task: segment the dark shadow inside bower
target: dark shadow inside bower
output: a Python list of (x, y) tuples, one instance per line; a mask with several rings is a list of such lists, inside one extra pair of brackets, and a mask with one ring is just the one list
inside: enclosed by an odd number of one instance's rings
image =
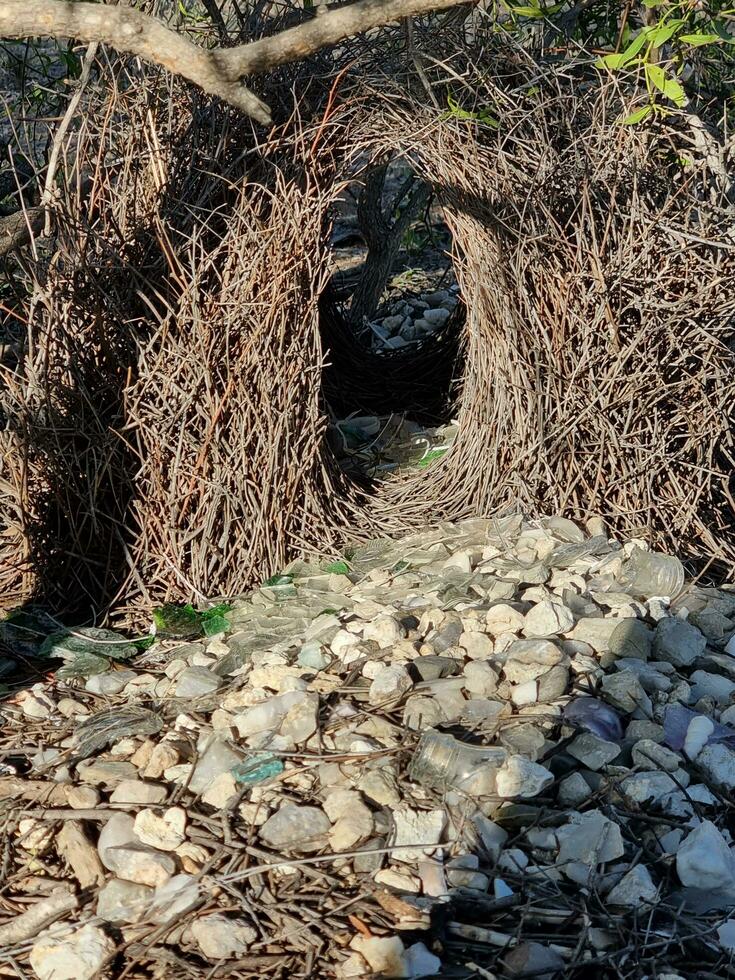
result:
[[(451, 236), (432, 188), (401, 158), (388, 162), (379, 158), (363, 171), (338, 204), (332, 235), (332, 276), (320, 299), (320, 331), (325, 357), (323, 392), (330, 421), (329, 442), (341, 465), (353, 475), (385, 475), (398, 468), (396, 458), (413, 463), (424, 462), (433, 449), (441, 453), (452, 425), (462, 372), (464, 308), (454, 272)], [(389, 451), (383, 459), (380, 444), (389, 442)]]

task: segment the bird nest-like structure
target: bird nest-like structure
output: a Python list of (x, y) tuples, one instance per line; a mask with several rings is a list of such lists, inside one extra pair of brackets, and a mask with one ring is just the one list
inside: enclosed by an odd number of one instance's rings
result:
[[(2, 466), (2, 590), (6, 604), (30, 599), (128, 613), (164, 600), (202, 600), (240, 593), (302, 552), (335, 554), (349, 541), (512, 508), (581, 519), (601, 513), (620, 534), (643, 536), (697, 563), (732, 567), (735, 547), (731, 493), (735, 253), (725, 189), (682, 120), (663, 121), (653, 130), (618, 125), (631, 93), (538, 67), (523, 57), (502, 61), (497, 51), (475, 66), (464, 53), (462, 71), (437, 68), (432, 100), (413, 87), (329, 88), (267, 135), (176, 82), (130, 63), (90, 99), (85, 124), (68, 136), (55, 216), (56, 234), (22, 260), (32, 288), (16, 315), (27, 322), (28, 342), (17, 370), (5, 373)], [(437, 196), (450, 229), (464, 312), (449, 333), (416, 351), (377, 356), (361, 349), (328, 296), (328, 231), (333, 203), (360, 160), (391, 151), (404, 155)], [(461, 433), (448, 453), (427, 468), (371, 485), (351, 481), (338, 469), (325, 437), (330, 407), (345, 392), (371, 406), (392, 400), (401, 385), (423, 404), (449, 399)], [(445, 113), (433, 103), (449, 92), (464, 111)]]

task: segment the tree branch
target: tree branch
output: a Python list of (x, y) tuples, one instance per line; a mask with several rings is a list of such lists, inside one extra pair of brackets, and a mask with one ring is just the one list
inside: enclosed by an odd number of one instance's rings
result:
[(208, 50), (199, 47), (183, 35), (168, 28), (159, 20), (129, 7), (67, 0), (1, 0), (0, 5), (0, 37), (15, 38), (42, 36), (73, 38), (86, 43), (100, 42), (158, 65), (189, 80), (208, 93), (217, 96), (264, 124), (271, 122), (269, 107), (242, 84), (241, 79), (308, 56), (325, 46), (337, 43), (345, 38), (405, 17), (414, 16), (457, 5), (462, 0), (362, 0), (352, 5), (330, 8), (309, 21), (270, 37), (231, 48)]

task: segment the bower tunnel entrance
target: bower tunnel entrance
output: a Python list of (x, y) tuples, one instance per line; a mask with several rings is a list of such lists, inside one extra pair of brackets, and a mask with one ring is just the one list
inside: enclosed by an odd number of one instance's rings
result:
[(321, 334), (327, 357), (323, 383), (329, 415), (328, 442), (343, 471), (355, 478), (383, 478), (397, 472), (426, 466), (449, 449), (458, 432), (455, 415), (461, 366), (461, 334), (465, 314), (452, 259), (452, 237), (437, 195), (408, 158), (386, 154), (369, 162), (346, 186), (335, 205), (331, 238), (331, 263), (329, 284), (321, 299)]

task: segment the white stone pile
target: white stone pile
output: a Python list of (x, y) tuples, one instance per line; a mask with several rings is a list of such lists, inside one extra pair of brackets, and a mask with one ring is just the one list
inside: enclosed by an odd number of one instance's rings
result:
[(140, 962), (171, 974), (202, 976), (292, 970), (317, 977), (478, 975), (560, 977), (601, 975), (627, 963), (629, 941), (635, 944), (637, 975), (686, 979), (700, 969), (723, 977), (735, 951), (735, 855), (731, 798), (735, 784), (735, 592), (686, 586), (675, 596), (644, 594), (629, 580), (629, 563), (647, 550), (644, 541), (617, 542), (595, 520), (587, 531), (562, 518), (531, 522), (512, 517), (445, 524), (399, 541), (374, 541), (326, 568), (298, 561), (226, 613), (227, 631), (195, 640), (162, 639), (118, 668), (76, 681), (48, 680), (18, 692), (1, 710), (19, 749), (6, 752), (0, 790), (6, 817), (5, 899), (0, 926), (0, 960), (45, 980), (114, 976)]

